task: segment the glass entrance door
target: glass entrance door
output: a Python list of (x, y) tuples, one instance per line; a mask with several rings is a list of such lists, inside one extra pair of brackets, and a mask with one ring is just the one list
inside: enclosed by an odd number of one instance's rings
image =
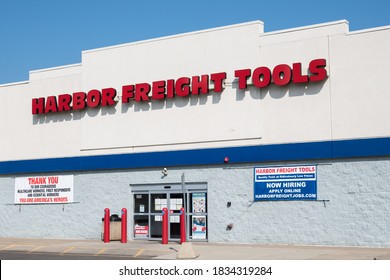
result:
[(169, 238), (172, 239), (180, 239), (180, 210), (183, 206), (184, 205), (183, 200), (183, 194), (181, 193), (170, 193), (169, 202), (169, 206), (168, 210), (169, 216)]
[(134, 194), (134, 237), (137, 238), (162, 239), (162, 208), (168, 208), (168, 234), (170, 240), (180, 239), (180, 209), (184, 206), (183, 193), (166, 192), (164, 193)]
[(168, 194), (166, 193), (151, 193), (150, 196), (151, 204), (150, 202), (151, 207), (150, 211), (151, 213), (150, 228), (150, 237), (152, 238), (156, 238), (161, 239), (162, 237), (162, 210), (163, 208), (167, 208), (168, 204), (167, 199), (168, 201)]
[(206, 187), (194, 188), (186, 188), (184, 195), (181, 184), (169, 186), (163, 185), (159, 187), (154, 186), (138, 188), (133, 191), (134, 206), (133, 211), (134, 239), (162, 240), (162, 208), (168, 208), (168, 237), (170, 241), (176, 241), (180, 240), (180, 211), (185, 205), (187, 209), (186, 218), (187, 240), (198, 241), (207, 240), (207, 192)]
[(183, 193), (176, 193), (168, 192), (166, 193), (151, 193), (150, 195), (151, 203), (150, 201), (151, 209), (150, 232), (150, 236), (153, 240), (154, 238), (161, 239), (162, 237), (162, 210), (167, 207), (168, 211), (168, 238), (171, 240), (180, 239), (180, 210), (183, 206)]

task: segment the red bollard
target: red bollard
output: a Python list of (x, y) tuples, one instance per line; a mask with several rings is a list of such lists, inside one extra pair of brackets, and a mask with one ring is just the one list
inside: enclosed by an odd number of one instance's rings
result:
[(168, 210), (167, 208), (163, 208), (162, 213), (162, 244), (168, 244)]
[(126, 208), (122, 208), (121, 214), (121, 243), (127, 243), (127, 210)]
[(180, 211), (180, 244), (186, 242), (186, 234), (185, 217), (186, 214), (184, 208), (181, 208)]
[(110, 212), (109, 208), (105, 208), (104, 213), (104, 228), (103, 239), (104, 243), (109, 243), (110, 241)]

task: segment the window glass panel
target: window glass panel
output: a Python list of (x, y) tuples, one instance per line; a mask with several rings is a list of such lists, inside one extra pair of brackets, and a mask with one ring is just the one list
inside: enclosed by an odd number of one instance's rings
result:
[(170, 208), (171, 213), (180, 214), (180, 210), (183, 206), (184, 208), (183, 195), (182, 193), (181, 193), (171, 193), (170, 196)]
[(134, 213), (148, 213), (149, 211), (149, 203), (148, 194), (134, 194)]
[(195, 192), (190, 194), (190, 205), (189, 209), (191, 210), (191, 213), (207, 213), (207, 193), (203, 192)]
[(157, 214), (155, 215), (151, 215), (151, 237), (154, 238), (162, 238), (162, 215)]
[(199, 240), (203, 240), (207, 239), (207, 216), (201, 215), (203, 216), (197, 215), (191, 215), (193, 216), (189, 216), (190, 220), (189, 227), (190, 239)]
[(134, 238), (148, 238), (149, 236), (149, 216), (147, 215), (134, 215)]
[(167, 202), (167, 194), (151, 194), (151, 213), (162, 213), (162, 209), (168, 207)]

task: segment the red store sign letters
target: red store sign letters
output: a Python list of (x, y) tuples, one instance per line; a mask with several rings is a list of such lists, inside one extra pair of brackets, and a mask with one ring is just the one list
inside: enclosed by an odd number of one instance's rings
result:
[[(173, 98), (177, 96), (184, 97), (191, 95), (208, 94), (210, 91), (210, 80), (214, 86), (212, 91), (218, 93), (223, 92), (223, 85), (227, 75), (225, 71), (219, 73), (207, 74), (199, 76), (183, 77), (173, 80), (174, 79), (156, 81), (150, 83), (143, 83), (126, 85), (122, 86), (121, 103), (128, 103), (132, 100), (135, 102), (142, 102), (154, 100), (161, 100)], [(323, 81), (327, 78), (326, 63), (326, 59), (315, 59), (310, 62), (308, 68), (310, 75), (302, 74), (302, 67), (301, 63), (294, 63), (290, 66), (286, 64), (282, 64), (275, 66), (272, 70), (264, 65), (253, 70), (247, 69), (236, 70), (234, 74), (237, 79), (239, 89), (246, 89), (249, 83), (258, 88), (264, 88), (268, 86), (272, 83), (278, 86), (284, 86), (290, 83), (298, 84)], [(57, 96), (52, 96), (36, 98), (32, 99), (32, 114), (35, 115), (60, 112), (65, 112), (90, 108), (112, 106), (116, 104), (117, 89), (112, 88), (106, 88), (101, 90), (93, 89), (87, 92), (76, 92), (72, 94), (61, 94)]]

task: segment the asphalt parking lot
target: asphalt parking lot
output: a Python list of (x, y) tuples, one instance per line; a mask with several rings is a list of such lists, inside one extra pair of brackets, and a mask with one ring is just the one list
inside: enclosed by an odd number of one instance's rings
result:
[(218, 260), (263, 260), (390, 260), (390, 248), (333, 247), (321, 246), (275, 245), (239, 244), (195, 242), (181, 245), (175, 242), (171, 242), (165, 245), (155, 241), (147, 241), (131, 240), (124, 244), (117, 242), (104, 243), (99, 240), (68, 240), (46, 239), (0, 238), (0, 259), (7, 259), (108, 259), (141, 259), (139, 260), (154, 259), (170, 260), (181, 259)]

